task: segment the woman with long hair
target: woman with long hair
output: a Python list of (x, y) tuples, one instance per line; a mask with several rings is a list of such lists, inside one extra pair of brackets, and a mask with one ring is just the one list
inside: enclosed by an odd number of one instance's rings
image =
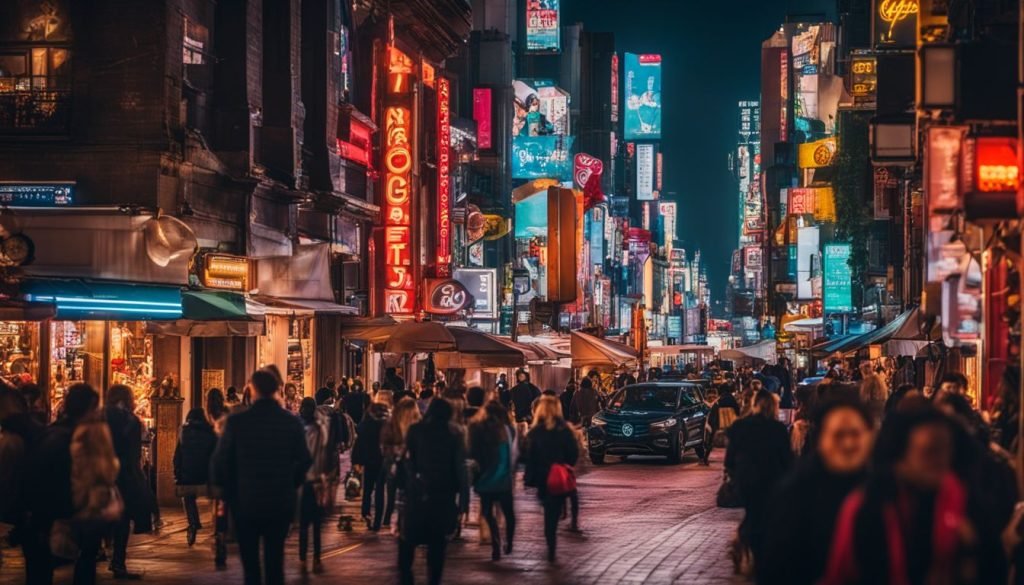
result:
[(532, 427), (527, 435), (525, 483), (528, 487), (535, 487), (544, 511), (544, 528), (549, 562), (555, 562), (557, 541), (557, 525), (567, 498), (575, 489), (573, 470), (579, 456), (579, 449), (575, 434), (565, 421), (558, 397), (544, 395), (537, 400), (533, 413)]
[(312, 531), (313, 549), (313, 571), (316, 575), (322, 572), (321, 555), (321, 527), (325, 511), (322, 503), (327, 499), (324, 492), (328, 484), (325, 480), (325, 471), (328, 465), (328, 448), (331, 429), (329, 420), (323, 419), (318, 422), (316, 401), (309, 396), (301, 400), (299, 407), (299, 417), (303, 423), (307, 448), (312, 458), (312, 464), (306, 474), (300, 493), (299, 528), (299, 555), (302, 574), (307, 572), (307, 554), (309, 542), (309, 532)]
[(403, 398), (394, 407), (391, 417), (381, 431), (381, 446), (384, 458), (384, 463), (378, 481), (384, 483), (382, 490), (377, 493), (384, 493), (386, 501), (383, 518), (383, 527), (390, 527), (395, 505), (397, 485), (396, 480), (397, 470), (406, 448), (406, 439), (409, 428), (421, 420), (421, 415), (416, 401), (410, 398)]
[(173, 469), (177, 495), (181, 498), (188, 523), (186, 534), (189, 547), (194, 545), (198, 530), (202, 529), (197, 497), (208, 495), (209, 473), (210, 462), (218, 440), (214, 427), (209, 422), (203, 408), (193, 408), (187, 415), (185, 424), (181, 428), (178, 442), (173, 457)]
[(501, 555), (501, 538), (497, 520), (494, 513), (495, 504), (500, 506), (506, 522), (505, 555), (511, 554), (516, 524), (513, 501), (513, 492), (515, 469), (515, 432), (510, 422), (508, 410), (498, 402), (491, 402), (486, 404), (471, 423), (469, 429), (469, 446), (470, 457), (476, 464), (478, 470), (473, 487), (480, 497), (481, 513), (490, 531), (492, 550), (492, 560), (499, 560)]
[[(218, 437), (222, 434), (228, 417), (232, 409), (240, 403), (236, 388), (232, 386), (228, 388), (226, 395), (218, 388), (213, 388), (208, 391), (206, 398), (206, 413), (210, 423)], [(229, 525), (226, 503), (216, 495), (212, 493), (214, 506), (214, 547), (215, 565), (218, 570), (226, 569), (227, 547), (227, 540)]]

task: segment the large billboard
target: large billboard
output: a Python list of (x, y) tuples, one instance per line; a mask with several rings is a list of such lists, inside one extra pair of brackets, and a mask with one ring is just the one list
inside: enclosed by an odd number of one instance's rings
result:
[(853, 311), (852, 300), (852, 273), (849, 263), (851, 252), (851, 244), (828, 244), (824, 246), (823, 257), (823, 304), (825, 314)]
[(512, 177), (518, 179), (527, 179), (550, 178), (562, 181), (572, 181), (572, 148), (575, 137), (569, 136), (557, 136), (518, 137), (513, 140)]
[(560, 0), (526, 0), (526, 49), (530, 52), (556, 52), (560, 50)]
[(819, 259), (819, 230), (817, 226), (798, 228), (797, 239), (797, 300), (810, 300), (816, 298), (820, 287), (817, 267), (820, 266)]
[(555, 135), (570, 135), (569, 118), (569, 94), (556, 86), (553, 81), (545, 79), (513, 80), (514, 108), (513, 137)]
[(657, 54), (642, 54), (624, 53), (625, 75), (625, 91), (624, 140), (657, 140), (661, 138), (662, 128), (662, 56)]
[(636, 148), (636, 176), (637, 180), (636, 195), (637, 200), (642, 201), (650, 201), (655, 199), (654, 187), (655, 159), (654, 144), (638, 144)]

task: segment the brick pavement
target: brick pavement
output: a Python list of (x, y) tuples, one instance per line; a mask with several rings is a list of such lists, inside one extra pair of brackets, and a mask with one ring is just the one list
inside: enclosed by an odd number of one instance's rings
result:
[[(451, 544), (445, 583), (476, 585), (500, 583), (585, 585), (598, 584), (722, 584), (743, 583), (733, 576), (726, 550), (740, 517), (739, 511), (717, 509), (713, 498), (721, 476), (720, 451), (709, 468), (700, 467), (692, 457), (677, 467), (654, 459), (612, 463), (601, 467), (584, 466), (580, 476), (581, 518), (584, 535), (561, 532), (558, 563), (551, 565), (546, 561), (540, 507), (532, 493), (518, 490), (516, 505), (519, 526), (513, 555), (491, 563), (489, 546), (479, 544), (475, 519), (464, 532), (465, 540)], [(204, 528), (194, 549), (185, 544), (185, 521), (178, 510), (165, 510), (165, 526), (158, 535), (133, 536), (128, 558), (131, 569), (145, 571), (144, 583), (193, 584), (241, 583), (241, 569), (233, 550), (226, 573), (214, 571), (210, 529)], [(337, 532), (333, 518), (324, 526), (324, 576), (302, 576), (298, 568), (296, 535), (289, 539), (286, 565), (289, 584), (332, 583), (379, 585), (397, 582), (395, 537), (384, 532), (373, 534), (358, 526), (353, 533)], [(3, 550), (5, 564), (0, 570), (0, 583), (21, 583), (23, 565), (18, 551)], [(71, 582), (68, 568), (58, 571), (57, 583)], [(358, 517), (357, 503), (345, 502), (344, 511)], [(101, 583), (113, 583), (102, 565), (99, 570)], [(418, 562), (418, 575), (424, 575), (424, 567)]]

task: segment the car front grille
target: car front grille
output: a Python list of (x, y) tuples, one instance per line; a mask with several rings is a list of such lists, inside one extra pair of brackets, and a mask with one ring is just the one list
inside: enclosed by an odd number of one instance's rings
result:
[[(624, 422), (617, 422), (609, 421), (606, 425), (606, 431), (610, 436), (621, 437), (627, 437), (623, 431)], [(644, 437), (650, 433), (649, 423), (637, 423), (630, 423), (633, 427), (633, 433), (626, 438)]]

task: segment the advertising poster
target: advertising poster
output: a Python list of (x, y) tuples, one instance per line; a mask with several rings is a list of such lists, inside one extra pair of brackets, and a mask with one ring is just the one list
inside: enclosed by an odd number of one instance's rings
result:
[(663, 201), (658, 203), (659, 207), (658, 210), (663, 223), (664, 240), (663, 244), (668, 250), (672, 249), (676, 233), (677, 213), (677, 205), (675, 201)]
[(810, 300), (815, 298), (814, 291), (816, 287), (814, 281), (815, 274), (814, 267), (818, 265), (819, 245), (819, 227), (809, 227), (799, 228), (797, 236), (797, 299), (802, 300)]
[(625, 140), (657, 140), (661, 138), (662, 126), (662, 101), (661, 88), (662, 80), (662, 55), (625, 53), (625, 90), (624, 135)]
[(610, 120), (614, 123), (619, 121), (619, 93), (620, 89), (619, 78), (619, 58), (617, 53), (613, 53), (611, 57), (611, 69), (610, 108)]
[(496, 319), (498, 314), (497, 293), (497, 270), (492, 268), (488, 269), (474, 269), (460, 268), (453, 271), (453, 276), (455, 280), (462, 284), (472, 297), (473, 318)]
[(560, 0), (526, 0), (526, 32), (527, 36), (526, 49), (530, 52), (556, 52), (560, 50)]
[(800, 168), (809, 169), (828, 167), (834, 163), (838, 148), (836, 137), (830, 137), (815, 141), (798, 145), (798, 164)]
[(528, 179), (549, 178), (561, 181), (571, 181), (573, 173), (572, 159), (571, 155), (574, 137), (552, 136), (539, 136), (535, 137), (517, 137), (513, 140), (512, 177), (518, 179)]
[(513, 80), (514, 105), (513, 137), (527, 137), (553, 135), (566, 135), (570, 134), (569, 121), (569, 94), (555, 85), (553, 81), (544, 79)]
[(638, 144), (636, 148), (636, 173), (637, 179), (636, 198), (640, 201), (650, 201), (655, 199), (654, 191), (655, 156), (653, 144)]
[(820, 27), (816, 25), (811, 25), (801, 32), (794, 35), (791, 43), (792, 61), (794, 80), (794, 118), (818, 118), (818, 79), (820, 59)]
[(547, 191), (543, 191), (515, 203), (515, 230), (514, 237), (519, 238), (546, 237), (547, 233), (548, 217)]
[(873, 217), (877, 220), (885, 220), (892, 218), (892, 202), (897, 201), (899, 182), (896, 169), (892, 169), (884, 167), (876, 167), (874, 171), (873, 189), (874, 211)]
[(492, 114), (492, 90), (489, 88), (473, 88), (473, 118), (477, 126), (477, 143), (479, 149), (491, 149), (493, 145)]
[(845, 244), (828, 244), (824, 247), (823, 256), (823, 304), (825, 314), (852, 311), (852, 273), (848, 262), (851, 252), (851, 245)]

